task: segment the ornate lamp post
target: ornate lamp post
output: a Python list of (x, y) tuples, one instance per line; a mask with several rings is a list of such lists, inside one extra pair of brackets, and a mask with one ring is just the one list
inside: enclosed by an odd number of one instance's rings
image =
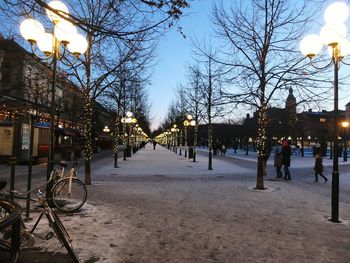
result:
[[(121, 121), (123, 124), (124, 138), (123, 143), (124, 147), (123, 152), (123, 160), (125, 161), (128, 154), (127, 153), (128, 148), (130, 145), (130, 129), (129, 125), (137, 122), (136, 118), (133, 118), (133, 113), (129, 111), (129, 112), (126, 113), (126, 116), (121, 119)], [(129, 155), (128, 157), (130, 157)]]
[(339, 222), (339, 186), (338, 153), (338, 74), (340, 62), (344, 63), (343, 58), (350, 53), (350, 43), (346, 38), (346, 31), (347, 31), (345, 23), (349, 15), (349, 7), (343, 2), (335, 2), (328, 6), (324, 14), (324, 18), (326, 23), (322, 28), (319, 35), (313, 34), (305, 36), (300, 44), (300, 49), (303, 54), (310, 59), (311, 64), (316, 68), (312, 63), (312, 59), (321, 51), (323, 45), (327, 45), (332, 57), (330, 63), (323, 68), (334, 65), (334, 112), (333, 135), (333, 161), (332, 184), (332, 199), (331, 217), (330, 221), (335, 222)]
[[(50, 121), (50, 136), (49, 151), (47, 171), (47, 180), (49, 180), (50, 174), (53, 168), (54, 145), (54, 121), (56, 105), (55, 104), (55, 93), (57, 60), (61, 60), (65, 64), (66, 64), (63, 60), (66, 54), (68, 54), (67, 50), (69, 50), (71, 54), (77, 58), (87, 50), (88, 44), (85, 38), (81, 35), (77, 33), (77, 29), (68, 21), (64, 19), (69, 13), (68, 9), (61, 1), (51, 1), (48, 5), (57, 11), (60, 15), (54, 13), (47, 9), (46, 12), (54, 27), (50, 31), (53, 33), (47, 33), (40, 22), (31, 18), (25, 19), (20, 26), (20, 31), (22, 35), (31, 45), (33, 54), (42, 59), (48, 61), (50, 60), (49, 64), (52, 65), (52, 75), (51, 98)], [(45, 58), (42, 58), (36, 55), (36, 45), (45, 54)]]
[[(191, 119), (189, 123), (189, 126), (194, 127), (196, 126), (196, 121), (192, 119), (192, 116), (190, 115), (187, 116), (191, 116)], [(195, 147), (197, 146), (193, 145), (193, 156), (192, 156), (195, 162)], [(190, 152), (188, 156), (190, 159)]]

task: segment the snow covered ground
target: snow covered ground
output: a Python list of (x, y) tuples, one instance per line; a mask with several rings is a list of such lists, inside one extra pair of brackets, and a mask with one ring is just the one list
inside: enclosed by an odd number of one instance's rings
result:
[[(213, 158), (213, 171), (207, 170), (207, 157), (203, 154), (198, 154), (198, 162), (194, 163), (190, 160), (158, 146), (155, 151), (148, 145), (126, 161), (118, 160), (120, 168), (113, 168), (113, 160), (112, 153), (94, 163), (93, 184), (88, 187), (88, 202), (78, 214), (59, 214), (73, 240), (73, 244), (83, 262), (119, 263), (199, 262), (313, 262), (350, 262), (350, 180), (349, 165), (341, 165), (340, 170), (340, 213), (341, 223), (329, 223), (330, 212), (331, 180), (327, 183), (313, 183), (313, 158), (292, 161), (292, 181), (276, 180), (272, 166), (268, 166), (268, 174), (265, 178), (266, 191), (255, 190), (256, 163), (252, 159), (217, 157)], [(64, 249), (53, 239), (36, 244), (42, 249), (36, 252), (36, 260), (28, 261), (23, 257), (22, 262), (70, 262)], [(330, 180), (331, 166), (326, 166), (325, 173)], [(58, 253), (40, 257), (43, 253), (49, 251)], [(61, 261), (54, 261), (59, 254)], [(81, 177), (83, 173), (82, 166), (79, 171)]]

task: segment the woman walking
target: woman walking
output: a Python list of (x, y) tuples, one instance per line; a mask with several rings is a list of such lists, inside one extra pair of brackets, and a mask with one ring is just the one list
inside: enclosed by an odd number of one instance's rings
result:
[(313, 182), (318, 182), (318, 175), (319, 175), (324, 178), (326, 184), (327, 180), (328, 181), (327, 177), (326, 177), (322, 174), (323, 170), (323, 168), (322, 157), (320, 153), (317, 153), (315, 156), (315, 164), (314, 168), (315, 174), (315, 181)]

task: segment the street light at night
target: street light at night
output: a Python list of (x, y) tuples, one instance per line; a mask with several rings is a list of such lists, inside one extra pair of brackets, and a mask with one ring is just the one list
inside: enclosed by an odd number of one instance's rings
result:
[[(47, 180), (49, 180), (50, 174), (53, 168), (54, 145), (54, 121), (56, 104), (55, 106), (55, 93), (57, 61), (63, 59), (68, 50), (76, 59), (87, 50), (88, 44), (86, 40), (82, 35), (78, 34), (75, 26), (64, 18), (68, 17), (69, 12), (67, 7), (60, 1), (53, 1), (47, 4), (61, 15), (58, 15), (50, 10), (46, 9), (46, 13), (53, 24), (53, 28), (50, 30), (52, 33), (45, 32), (44, 26), (37, 20), (30, 18), (24, 20), (20, 26), (20, 31), (22, 35), (31, 45), (32, 51), (34, 55), (43, 60), (47, 61), (51, 60), (49, 63), (52, 67), (51, 107), (50, 110), (50, 135), (49, 150), (47, 172)], [(45, 58), (42, 58), (36, 54), (36, 45), (41, 52), (45, 54)]]
[(338, 98), (338, 74), (340, 63), (350, 52), (350, 42), (346, 38), (347, 29), (345, 23), (349, 15), (349, 7), (343, 2), (335, 2), (328, 6), (324, 14), (324, 19), (326, 23), (322, 28), (319, 35), (313, 34), (305, 36), (300, 43), (300, 49), (303, 54), (310, 59), (311, 65), (313, 65), (312, 60), (322, 49), (323, 45), (327, 46), (332, 58), (330, 62), (325, 68), (332, 64), (334, 67), (334, 108), (333, 141), (333, 161), (332, 184), (332, 200), (331, 217), (330, 221), (335, 222), (339, 222), (339, 176), (338, 155), (339, 157), (338, 148)]
[[(131, 156), (131, 151), (129, 148), (130, 146), (130, 133), (131, 133), (130, 129), (130, 125), (135, 124), (137, 123), (137, 119), (133, 117), (133, 113), (129, 111), (127, 113), (126, 111), (126, 116), (121, 119), (122, 124), (123, 122), (125, 132), (124, 134), (124, 138), (123, 142), (124, 146), (123, 156), (123, 160), (126, 160), (127, 155), (128, 155), (129, 158)], [(129, 153), (129, 149), (130, 150), (130, 154), (126, 154), (128, 153), (127, 152)]]

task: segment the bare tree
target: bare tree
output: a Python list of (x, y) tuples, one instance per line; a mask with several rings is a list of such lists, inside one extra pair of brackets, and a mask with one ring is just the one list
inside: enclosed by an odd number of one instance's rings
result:
[[(213, 20), (219, 37), (223, 46), (222, 59), (216, 60), (226, 65), (231, 66), (235, 81), (230, 94), (226, 94), (233, 102), (242, 103), (258, 110), (258, 160), (256, 189), (264, 189), (264, 160), (267, 156), (266, 147), (266, 109), (280, 97), (291, 84), (301, 101), (314, 101), (321, 98), (329, 88), (320, 88), (324, 80), (314, 78), (315, 72), (309, 72), (307, 76), (303, 74), (305, 66), (299, 53), (297, 46), (298, 42), (307, 26), (308, 19), (315, 10), (315, 2), (305, 1), (268, 0), (261, 1), (251, 0), (244, 3), (233, 3), (230, 8), (224, 6), (222, 1), (213, 5)], [(318, 90), (311, 89), (318, 86)]]
[(214, 52), (212, 46), (208, 47), (205, 46), (204, 49), (200, 49), (197, 44), (197, 49), (196, 53), (197, 58), (195, 60), (198, 65), (196, 73), (200, 83), (198, 86), (201, 87), (200, 94), (201, 99), (200, 104), (204, 109), (203, 112), (203, 120), (208, 126), (208, 170), (212, 170), (213, 168), (212, 164), (213, 146), (217, 146), (217, 142), (213, 145), (212, 122), (214, 118), (221, 117), (225, 115), (225, 110), (224, 105), (228, 104), (222, 99), (222, 93), (224, 89), (224, 85), (223, 76), (227, 73), (225, 70), (225, 66), (217, 63), (212, 59), (215, 57), (216, 52)]
[(196, 162), (196, 149), (198, 142), (198, 126), (203, 115), (204, 108), (202, 104), (201, 103), (201, 90), (200, 71), (198, 67), (196, 66), (189, 66), (189, 73), (187, 77), (187, 78), (189, 82), (189, 87), (186, 91), (186, 97), (189, 110), (193, 115), (194, 117), (195, 122), (194, 133), (194, 143), (193, 162)]

